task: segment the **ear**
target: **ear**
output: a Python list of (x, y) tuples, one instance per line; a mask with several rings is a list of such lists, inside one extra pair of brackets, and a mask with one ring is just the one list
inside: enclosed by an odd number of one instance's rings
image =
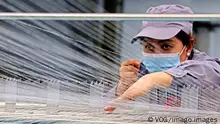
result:
[(189, 43), (189, 45), (187, 47), (187, 52), (186, 50), (188, 56), (189, 53), (189, 56), (194, 46), (195, 42), (195, 38), (192, 36), (190, 36)]

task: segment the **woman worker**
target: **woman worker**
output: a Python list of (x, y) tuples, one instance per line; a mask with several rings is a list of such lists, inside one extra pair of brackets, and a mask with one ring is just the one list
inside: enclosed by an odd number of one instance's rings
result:
[[(118, 97), (114, 100), (107, 106), (103, 109), (108, 113), (111, 113), (116, 108), (115, 104), (120, 101), (134, 100), (138, 97), (143, 95), (150, 91), (153, 88), (166, 88), (171, 86), (176, 83), (180, 84), (189, 82), (193, 84), (199, 84), (206, 85), (210, 83), (220, 85), (220, 63), (219, 59), (210, 57), (206, 54), (195, 49), (194, 46), (195, 41), (192, 35), (192, 22), (188, 21), (143, 21), (142, 25), (142, 29), (134, 38), (132, 42), (139, 40), (143, 48), (143, 59), (141, 62), (137, 60), (127, 60), (121, 64), (120, 73), (120, 80), (118, 85), (116, 94)], [(180, 5), (162, 5), (154, 7), (148, 9), (147, 14), (193, 14), (190, 8)], [(138, 75), (143, 71), (139, 69), (144, 67), (147, 72), (142, 77), (138, 79)]]

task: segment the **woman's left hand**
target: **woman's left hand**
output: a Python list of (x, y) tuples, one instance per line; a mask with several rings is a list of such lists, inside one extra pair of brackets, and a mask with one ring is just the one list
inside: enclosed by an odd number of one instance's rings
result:
[(130, 101), (134, 101), (138, 96), (142, 96), (152, 89), (154, 87), (162, 87), (164, 88), (170, 86), (172, 82), (173, 78), (172, 76), (164, 72), (158, 72), (154, 73), (148, 74), (141, 78), (136, 82), (120, 96), (114, 100), (107, 106), (103, 109), (105, 110), (107, 114), (111, 113), (115, 110), (117, 106), (123, 104), (125, 102)]
[(104, 109), (107, 115), (108, 114), (109, 114), (113, 112), (116, 108), (117, 107), (121, 106), (124, 107), (123, 105), (125, 105), (123, 104), (129, 101), (135, 101), (131, 99), (129, 99), (129, 97), (122, 98), (124, 97), (120, 96), (119, 97), (115, 99), (112, 101), (111, 102), (109, 105), (104, 108)]

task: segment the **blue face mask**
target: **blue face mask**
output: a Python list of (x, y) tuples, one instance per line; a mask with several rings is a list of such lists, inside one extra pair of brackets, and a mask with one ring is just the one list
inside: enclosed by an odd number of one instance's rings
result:
[(167, 70), (176, 66), (179, 64), (180, 64), (180, 56), (185, 48), (185, 45), (184, 47), (180, 53), (176, 53), (162, 54), (155, 54), (143, 53), (144, 59), (143, 57), (142, 63), (148, 71), (149, 73), (162, 71)]

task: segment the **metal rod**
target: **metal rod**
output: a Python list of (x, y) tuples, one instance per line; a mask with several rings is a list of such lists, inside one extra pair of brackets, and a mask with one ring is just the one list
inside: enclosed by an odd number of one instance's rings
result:
[(220, 14), (124, 14), (120, 13), (115, 14), (103, 13), (0, 13), (0, 20), (77, 20), (104, 21), (113, 21), (132, 20), (146, 20), (151, 21), (149, 20), (160, 21), (220, 21)]

